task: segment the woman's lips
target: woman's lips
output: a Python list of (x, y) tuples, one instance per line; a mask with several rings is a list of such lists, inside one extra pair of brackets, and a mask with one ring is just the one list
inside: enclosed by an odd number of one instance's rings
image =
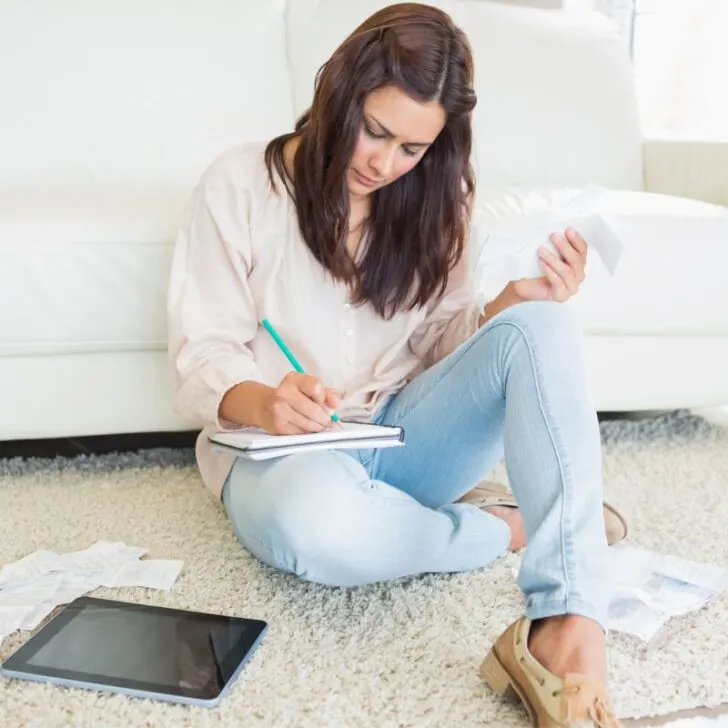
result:
[(372, 187), (377, 186), (380, 182), (372, 179), (360, 173), (356, 170), (354, 170), (355, 175), (360, 183), (368, 187)]

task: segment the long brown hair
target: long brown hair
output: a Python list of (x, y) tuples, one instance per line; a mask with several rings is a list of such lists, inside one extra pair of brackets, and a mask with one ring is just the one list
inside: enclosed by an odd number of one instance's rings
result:
[[(470, 159), (472, 142), (471, 113), (475, 105), (472, 56), (467, 38), (446, 13), (427, 5), (404, 3), (384, 8), (367, 19), (339, 47), (317, 73), (312, 107), (299, 118), (294, 132), (272, 139), (265, 151), (265, 161), (274, 188), (274, 167), (294, 199), (301, 235), (315, 257), (336, 279), (352, 285), (357, 302), (370, 302), (378, 313), (387, 319), (399, 310), (422, 306), (445, 290), (451, 270), (462, 256), (469, 225), (469, 209), (475, 184)], [(437, 100), (447, 112), (446, 126), (413, 169), (372, 194), (369, 215), (362, 238), (366, 243), (360, 263), (355, 263), (347, 248), (350, 209), (346, 175), (362, 126), (364, 101), (370, 92), (392, 83), (414, 98), (423, 102)], [(292, 137), (300, 137), (291, 175), (287, 173), (283, 155), (284, 146)]]

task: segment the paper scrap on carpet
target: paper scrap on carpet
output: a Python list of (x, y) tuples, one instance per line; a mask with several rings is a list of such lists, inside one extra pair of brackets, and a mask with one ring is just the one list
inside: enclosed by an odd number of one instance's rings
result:
[(68, 603), (100, 586), (111, 587), (124, 587), (137, 586), (166, 590), (170, 589), (178, 577), (183, 565), (183, 561), (158, 559), (140, 560), (147, 549), (127, 545), (122, 542), (97, 541), (87, 549), (63, 554), (47, 550), (39, 550), (0, 569), (0, 639), (17, 630), (32, 630), (58, 606)]
[(608, 622), (610, 629), (632, 635), (649, 644), (671, 618), (697, 611), (724, 592), (728, 586), (728, 569), (712, 564), (687, 560), (673, 555), (662, 554), (634, 547), (624, 542), (610, 547), (612, 583), (612, 596), (609, 607)]
[[(673, 555), (663, 554), (635, 547), (626, 542), (610, 546), (608, 566), (611, 584), (611, 595), (606, 623), (610, 630), (631, 635), (647, 645), (657, 638), (672, 618), (697, 611), (722, 594), (728, 587), (728, 569), (714, 564), (692, 561)], [(512, 574), (517, 578), (519, 568), (515, 567)]]

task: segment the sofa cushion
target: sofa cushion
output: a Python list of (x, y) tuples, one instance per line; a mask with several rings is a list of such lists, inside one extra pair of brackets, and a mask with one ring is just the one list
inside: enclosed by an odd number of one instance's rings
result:
[[(571, 11), (565, 12), (506, 6), (480, 0), (435, 0), (431, 4), (443, 7), (466, 32), (473, 47), (478, 104), (474, 115), (475, 159), (479, 181), (489, 185), (523, 185), (550, 187), (580, 187), (593, 181), (613, 188), (642, 189), (642, 141), (631, 66), (622, 37), (602, 13)], [(316, 71), (350, 32), (373, 12), (390, 3), (385, 0), (297, 0), (291, 3), (288, 15), (288, 46), (296, 114), (310, 106)]]
[(0, 292), (0, 356), (42, 355), (124, 351), (144, 351), (166, 349), (165, 300), (172, 247), (170, 243), (53, 243), (0, 244), (0, 269), (6, 273)]
[[(726, 311), (725, 271), (728, 267), (728, 208), (679, 197), (644, 192), (607, 190), (595, 201), (593, 211), (613, 218), (623, 239), (624, 251), (615, 275), (611, 277), (594, 253), (588, 258), (587, 277), (575, 302), (582, 312), (587, 333), (600, 334), (699, 335), (728, 335)], [(489, 297), (493, 295), (505, 284), (502, 274), (504, 256), (514, 252), (523, 242), (522, 234), (512, 235), (514, 229), (527, 230), (530, 225), (551, 219), (580, 190), (519, 188), (496, 189), (480, 189), (476, 222), (479, 235), (487, 238), (482, 259), (483, 269), (482, 288)]]
[(0, 245), (33, 242), (157, 242), (173, 235), (182, 207), (203, 170), (218, 154), (241, 142), (267, 138), (290, 129), (293, 119), (285, 41), (285, 0), (252, 3), (235, 0), (210, 0), (204, 3), (180, 3), (173, 0), (133, 0), (111, 3), (85, 3), (73, 10), (53, 0), (35, 0), (29, 3), (5, 3), (0, 24), (0, 87), (3, 93), (3, 133), (0, 139)]

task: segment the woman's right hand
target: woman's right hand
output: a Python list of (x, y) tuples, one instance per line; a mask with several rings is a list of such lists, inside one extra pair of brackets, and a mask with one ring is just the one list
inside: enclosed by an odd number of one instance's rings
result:
[(263, 398), (258, 418), (260, 427), (272, 434), (297, 434), (319, 432), (334, 426), (331, 416), (339, 404), (339, 396), (335, 389), (327, 389), (320, 380), (313, 376), (296, 372), (289, 372), (276, 388), (271, 388), (267, 396)]

